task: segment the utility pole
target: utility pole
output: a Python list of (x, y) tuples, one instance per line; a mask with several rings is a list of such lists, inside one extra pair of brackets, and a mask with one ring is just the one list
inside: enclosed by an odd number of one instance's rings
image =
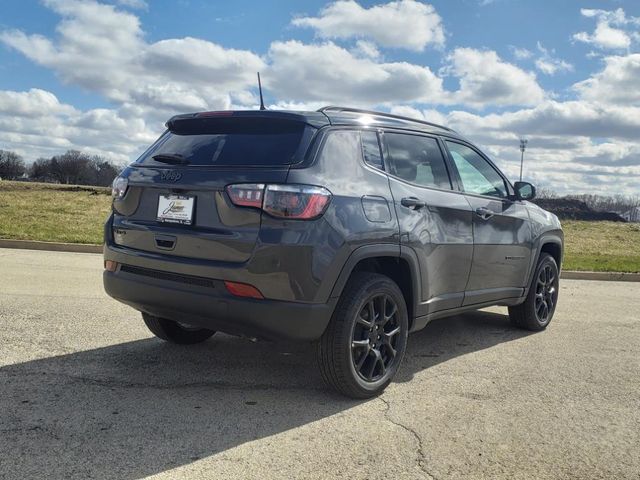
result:
[(522, 181), (523, 166), (524, 156), (524, 152), (525, 152), (528, 141), (527, 139), (520, 139), (521, 162), (520, 171), (520, 181)]

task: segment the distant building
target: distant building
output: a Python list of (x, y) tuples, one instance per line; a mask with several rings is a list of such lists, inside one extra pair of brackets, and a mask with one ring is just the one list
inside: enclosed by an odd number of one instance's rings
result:
[(625, 219), (630, 222), (640, 222), (640, 206), (635, 206), (637, 207), (634, 207), (630, 210), (620, 215)]

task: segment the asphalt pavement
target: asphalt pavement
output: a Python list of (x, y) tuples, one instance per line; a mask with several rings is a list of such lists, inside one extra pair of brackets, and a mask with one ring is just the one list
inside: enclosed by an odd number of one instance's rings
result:
[(380, 398), (364, 401), (346, 400), (323, 387), (312, 347), (306, 344), (275, 344), (219, 335), (199, 346), (171, 346), (152, 337), (135, 311), (107, 297), (101, 286), (101, 255), (0, 249), (0, 478), (98, 478), (119, 479), (156, 478), (259, 479), (278, 478), (403, 479), (437, 478), (640, 479), (640, 283), (563, 280), (557, 313), (548, 330), (535, 334), (511, 328), (504, 308), (495, 308), (435, 321), (410, 338), (406, 358), (397, 379)]

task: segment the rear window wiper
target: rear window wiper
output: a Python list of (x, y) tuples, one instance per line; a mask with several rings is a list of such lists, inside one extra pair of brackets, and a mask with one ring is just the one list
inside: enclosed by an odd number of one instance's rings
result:
[(152, 158), (156, 161), (169, 164), (180, 165), (186, 165), (190, 163), (186, 158), (179, 154), (171, 153), (165, 154), (155, 154)]

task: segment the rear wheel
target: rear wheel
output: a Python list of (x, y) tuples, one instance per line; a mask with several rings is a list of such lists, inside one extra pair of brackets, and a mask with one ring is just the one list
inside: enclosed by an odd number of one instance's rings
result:
[(408, 315), (403, 295), (395, 282), (383, 275), (365, 272), (357, 272), (351, 278), (344, 290), (330, 323), (318, 344), (317, 352), (321, 373), (325, 382), (342, 394), (354, 398), (368, 398), (380, 394), (391, 381), (397, 371), (406, 350), (408, 327)]
[(205, 341), (215, 334), (215, 331), (192, 326), (170, 320), (157, 317), (144, 313), (142, 313), (143, 320), (151, 332), (160, 339), (173, 343), (180, 344), (193, 344)]
[(559, 288), (559, 273), (557, 265), (554, 258), (547, 253), (543, 252), (540, 256), (532, 282), (525, 302), (519, 305), (513, 307), (509, 307), (509, 314), (511, 322), (518, 327), (534, 331), (539, 331), (545, 329), (550, 322), (554, 314), (558, 298)]

